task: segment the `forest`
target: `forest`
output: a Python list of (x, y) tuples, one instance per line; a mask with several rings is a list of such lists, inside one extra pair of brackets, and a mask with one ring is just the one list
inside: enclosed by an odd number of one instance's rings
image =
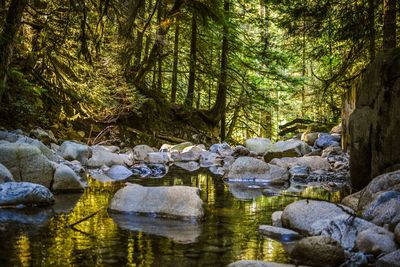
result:
[(358, 267), (365, 266), (400, 266), (400, 51), (399, 47), (400, 2), (395, 0), (25, 0), (0, 0), (0, 241), (0, 266), (191, 266), (267, 267), (322, 266)]
[[(383, 25), (384, 11), (382, 4), (375, 0), (347, 1), (182, 1), (2, 1), (1, 86), (1, 111), (3, 124), (15, 128), (30, 126), (41, 126), (60, 133), (88, 129), (92, 124), (96, 133), (111, 125), (124, 125), (153, 135), (156, 131), (188, 140), (187, 134), (168, 129), (172, 121), (183, 122), (188, 132), (197, 130), (215, 139), (243, 142), (247, 137), (262, 136), (274, 139), (303, 130), (311, 123), (311, 128), (336, 125), (340, 120), (343, 96), (352, 90), (353, 83), (382, 49), (394, 47), (393, 28), (389, 23), (385, 32)], [(300, 118), (302, 125), (282, 133), (282, 125)]]

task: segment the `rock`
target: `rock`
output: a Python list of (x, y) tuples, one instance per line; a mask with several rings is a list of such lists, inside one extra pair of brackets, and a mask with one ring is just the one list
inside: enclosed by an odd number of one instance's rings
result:
[(45, 157), (52, 161), (56, 160), (56, 159), (52, 151), (45, 145), (40, 141), (26, 136), (19, 133), (13, 133), (5, 131), (0, 131), (0, 140), (4, 140), (13, 143), (23, 143), (31, 145), (37, 147)]
[(70, 141), (66, 141), (61, 144), (61, 145), (59, 149), (59, 154), (65, 159), (70, 161), (74, 160), (78, 160), (80, 162), (84, 165), (86, 165), (89, 158), (91, 157), (92, 153), (91, 149), (88, 145)]
[(175, 152), (179, 153), (183, 151), (186, 147), (192, 146), (194, 145), (190, 142), (185, 142), (178, 144), (174, 145), (171, 147), (169, 149), (170, 152)]
[(387, 192), (382, 192), (375, 195), (375, 199), (365, 208), (362, 214), (362, 217), (367, 220), (372, 222), (377, 225), (381, 226), (388, 225), (392, 230), (400, 221), (400, 192), (396, 191), (385, 191)]
[(286, 182), (288, 179), (288, 173), (286, 169), (273, 165), (269, 164), (257, 159), (249, 157), (241, 157), (235, 160), (235, 161), (229, 169), (229, 171), (227, 175), (227, 179), (231, 181), (246, 181), (267, 182), (273, 184), (277, 183), (278, 184)]
[(400, 244), (400, 223), (398, 223), (394, 230), (395, 237), (396, 241)]
[(201, 224), (184, 221), (169, 220), (160, 218), (156, 218), (140, 216), (136, 216), (131, 214), (119, 214), (111, 213), (110, 216), (116, 223), (120, 228), (131, 231), (139, 232), (143, 232), (148, 234), (166, 237), (172, 240), (177, 243), (184, 244), (188, 244), (196, 242), (201, 233)]
[(311, 152), (311, 148), (304, 142), (300, 140), (292, 139), (290, 140), (284, 141), (280, 141), (275, 143), (270, 146), (267, 152), (264, 156), (264, 160), (269, 163), (273, 158), (293, 157), (302, 157), (302, 156)]
[(319, 148), (315, 149), (313, 147), (311, 152), (306, 154), (307, 155), (303, 155), (306, 157), (313, 156), (321, 156), (322, 154), (322, 149)]
[(132, 159), (135, 161), (144, 161), (147, 156), (149, 153), (153, 153), (154, 151), (152, 148), (147, 145), (137, 145), (133, 148), (132, 153)]
[(283, 211), (277, 211), (273, 212), (271, 217), (272, 223), (273, 226), (278, 227), (282, 227), (282, 223), (281, 218)]
[(54, 169), (55, 163), (50, 161), (47, 157), (44, 156), (41, 150), (35, 146), (24, 143), (12, 143), (4, 142), (0, 144), (0, 162), (10, 171), (13, 176), (14, 180), (19, 182), (22, 181), (40, 184), (48, 188), (50, 188), (53, 178)]
[(31, 131), (30, 134), (34, 138), (39, 140), (46, 145), (48, 145), (51, 143), (57, 143), (57, 140), (51, 130), (49, 131), (48, 132), (40, 128), (38, 128), (36, 129)]
[(252, 260), (241, 260), (236, 262), (235, 262), (228, 265), (227, 267), (294, 267), (296, 266), (301, 267), (303, 266), (289, 264), (285, 264), (272, 262), (268, 262)]
[(349, 208), (346, 207), (339, 204), (335, 204), (323, 201), (305, 200), (301, 200), (292, 203), (287, 206), (284, 210), (281, 218), (283, 227), (289, 228), (299, 232), (304, 235), (309, 235), (313, 233), (314, 229), (312, 226), (313, 223), (319, 220), (325, 220), (334, 218), (340, 215), (344, 215), (348, 217), (348, 213), (353, 214), (353, 211)]
[(223, 167), (219, 166), (210, 166), (208, 169), (212, 174), (220, 176), (226, 175), (225, 174), (227, 171), (227, 169)]
[(341, 203), (344, 205), (349, 207), (355, 211), (358, 211), (358, 206), (359, 200), (361, 196), (361, 192), (363, 191), (359, 191), (353, 194), (349, 195), (342, 199)]
[(63, 164), (59, 164), (55, 169), (54, 178), (52, 186), (52, 190), (55, 191), (60, 192), (64, 192), (83, 191), (86, 186), (85, 184), (80, 181), (80, 177), (70, 168), (67, 166)]
[(53, 195), (49, 190), (49, 189), (41, 185), (31, 183), (27, 182), (10, 182), (6, 183), (0, 184), (0, 206), (7, 206), (28, 205), (37, 205), (42, 206), (51, 205), (54, 203), (54, 199)]
[(129, 169), (123, 165), (114, 165), (106, 171), (107, 176), (108, 176), (114, 180), (123, 180), (133, 175), (133, 172)]
[(104, 165), (108, 166), (117, 165), (125, 165), (123, 164), (131, 165), (131, 163), (128, 155), (124, 154), (119, 154), (113, 153), (101, 146), (97, 145), (96, 146), (92, 146), (92, 156), (88, 161), (87, 163), (88, 167), (100, 167)]
[(373, 179), (365, 188), (361, 194), (360, 200), (359, 202), (360, 210), (364, 210), (377, 196), (380, 192), (385, 191), (400, 191), (400, 170), (392, 172), (383, 174)]
[(375, 266), (378, 267), (389, 267), (387, 266), (394, 267), (400, 267), (400, 250), (397, 250), (381, 257), (376, 261)]
[(254, 199), (263, 195), (263, 188), (257, 185), (244, 183), (236, 183), (228, 182), (227, 184), (230, 192), (236, 199), (249, 200), (250, 200)]
[(167, 163), (171, 161), (171, 156), (169, 152), (150, 152), (145, 156), (144, 160), (146, 163), (155, 164), (163, 164)]
[(318, 138), (319, 133), (315, 132), (311, 133), (303, 133), (301, 137), (301, 140), (308, 144), (308, 145), (313, 146), (315, 142)]
[(333, 238), (339, 242), (344, 249), (350, 251), (354, 248), (357, 236), (362, 231), (370, 229), (376, 232), (385, 231), (390, 234), (387, 230), (363, 219), (356, 217), (348, 215), (341, 215), (336, 217), (318, 220), (311, 224), (312, 231), (311, 234), (316, 235), (320, 235), (329, 236)]
[(330, 146), (326, 148), (322, 151), (321, 157), (326, 158), (331, 157), (329, 156), (342, 155), (343, 153), (341, 147), (337, 146)]
[(233, 149), (233, 153), (232, 156), (234, 157), (249, 156), (250, 152), (248, 148), (247, 148), (243, 146), (239, 145), (237, 146)]
[(192, 172), (196, 171), (200, 169), (200, 164), (198, 162), (192, 161), (188, 161), (190, 162), (175, 162), (174, 165), (182, 169), (186, 170), (190, 172)]
[(198, 161), (203, 150), (197, 146), (189, 146), (185, 148), (180, 153), (176, 152), (171, 153), (171, 156), (174, 161)]
[(338, 266), (342, 264), (345, 260), (345, 255), (344, 251), (336, 240), (326, 236), (311, 236), (313, 237), (308, 237), (296, 242), (291, 253), (291, 257), (299, 261), (303, 264), (314, 266)]
[(284, 228), (267, 225), (260, 225), (259, 228), (259, 232), (263, 235), (278, 241), (283, 242), (291, 242), (295, 240), (301, 239), (302, 237), (300, 234), (292, 230)]
[(375, 230), (369, 229), (363, 231), (358, 234), (355, 243), (355, 249), (361, 252), (369, 254), (373, 254), (376, 256), (380, 255), (381, 253), (386, 254), (390, 253), (398, 249), (393, 234), (389, 232), (382, 228), (382, 229), (378, 230), (374, 229)]
[(326, 182), (331, 183), (342, 183), (340, 184), (348, 183), (349, 179), (349, 174), (346, 170), (336, 171), (316, 170), (317, 171), (312, 171), (306, 180), (309, 183), (313, 182), (324, 183)]
[(258, 137), (254, 138), (248, 139), (245, 141), (245, 144), (246, 148), (259, 154), (265, 154), (268, 150), (271, 144), (271, 140), (266, 138), (263, 138)]
[(162, 152), (170, 152), (170, 148), (174, 145), (167, 144), (163, 144), (160, 148), (159, 151)]
[(310, 167), (306, 166), (294, 166), (289, 169), (290, 178), (295, 181), (304, 181), (309, 175), (310, 171)]
[(371, 179), (381, 174), (399, 169), (400, 155), (400, 136), (399, 129), (400, 121), (399, 110), (400, 96), (399, 92), (400, 88), (399, 81), (399, 49), (394, 49), (390, 53), (376, 57), (374, 61), (362, 75), (362, 79), (355, 91), (357, 92), (355, 109), (350, 118), (350, 122), (349, 133), (351, 137), (350, 148), (352, 186), (359, 190), (366, 186)]
[(161, 217), (164, 217), (194, 220), (201, 220), (204, 215), (203, 202), (199, 196), (199, 189), (194, 187), (180, 186), (144, 187), (140, 185), (127, 183), (125, 187), (117, 191), (110, 203), (109, 210), (114, 211), (128, 213), (136, 213), (155, 214)]
[(285, 168), (289, 169), (295, 166), (305, 166), (309, 167), (311, 171), (318, 170), (330, 170), (331, 166), (326, 159), (323, 158), (318, 156), (309, 156), (307, 157), (302, 157), (294, 158), (286, 157), (278, 159), (274, 159), (270, 161), (270, 164), (272, 164)]
[(7, 182), (13, 182), (14, 180), (13, 176), (12, 175), (8, 169), (3, 165), (0, 162), (0, 184)]
[(318, 138), (315, 142), (314, 146), (317, 147), (324, 149), (325, 149), (330, 146), (334, 146), (336, 147), (340, 146), (340, 136), (328, 134), (329, 133), (320, 133)]
[(210, 147), (209, 151), (213, 153), (216, 153), (223, 157), (230, 156), (233, 154), (233, 151), (231, 147), (226, 143), (221, 143), (223, 144), (214, 144)]
[(81, 176), (82, 175), (85, 173), (85, 170), (79, 161), (76, 160), (70, 161), (65, 160), (65, 161), (60, 162), (71, 168), (76, 174)]
[(221, 159), (219, 158), (220, 156), (216, 153), (211, 152), (207, 151), (202, 151), (200, 154), (200, 166), (203, 167), (208, 167), (221, 164)]

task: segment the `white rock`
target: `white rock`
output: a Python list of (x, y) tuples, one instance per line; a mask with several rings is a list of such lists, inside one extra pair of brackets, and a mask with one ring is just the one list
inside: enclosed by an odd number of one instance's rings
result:
[(268, 150), (271, 145), (271, 140), (266, 138), (263, 138), (257, 137), (255, 138), (247, 139), (245, 142), (245, 146), (251, 151), (253, 151), (259, 154), (265, 154)]

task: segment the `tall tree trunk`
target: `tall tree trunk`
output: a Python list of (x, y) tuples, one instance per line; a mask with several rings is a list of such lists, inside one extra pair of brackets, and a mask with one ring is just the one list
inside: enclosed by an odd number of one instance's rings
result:
[(391, 49), (396, 47), (396, 0), (384, 0), (384, 7), (383, 28), (383, 51), (387, 51)]
[(376, 36), (375, 23), (375, 0), (368, 0), (368, 21), (369, 27), (368, 25), (369, 31), (369, 52), (370, 62), (372, 62), (375, 58), (376, 43), (375, 40)]
[[(221, 59), (220, 76), (217, 95), (216, 101), (213, 107), (210, 111), (209, 114), (213, 122), (221, 121), (221, 128), (220, 137), (222, 142), (225, 138), (225, 119), (226, 105), (227, 83), (228, 57), (228, 48), (229, 50), (228, 41), (228, 25), (226, 22), (223, 27), (223, 33), (221, 53)], [(224, 0), (224, 11), (227, 22), (229, 14), (229, 0)]]
[(140, 64), (142, 56), (143, 45), (143, 41), (144, 33), (143, 28), (145, 24), (144, 22), (145, 10), (146, 10), (145, 3), (143, 3), (139, 8), (139, 17), (140, 21), (138, 23), (139, 28), (137, 29), (134, 47), (134, 59), (133, 68), (134, 72), (138, 71)]
[(7, 75), (10, 63), (12, 58), (14, 45), (16, 36), (20, 27), (22, 18), (23, 12), (27, 4), (27, 0), (12, 0), (8, 9), (4, 26), (3, 25), (3, 30), (0, 36), (0, 104), (6, 89), (7, 79)]
[(187, 94), (185, 100), (185, 105), (192, 107), (193, 103), (194, 96), (195, 78), (196, 67), (197, 39), (197, 23), (196, 16), (193, 12), (192, 17), (191, 33), (190, 54), (190, 62), (189, 77)]
[[(157, 63), (158, 68), (157, 69), (157, 88), (158, 92), (161, 92), (162, 90), (162, 60), (163, 46), (159, 46)], [(160, 1), (158, 6), (157, 17), (157, 24), (160, 25), (161, 25), (163, 14), (163, 6), (162, 1)], [(160, 38), (162, 43), (166, 42), (164, 41), (165, 37), (161, 32), (161, 27), (160, 27), (157, 32), (157, 38)]]
[(176, 102), (177, 82), (178, 78), (178, 71), (179, 51), (179, 34), (180, 26), (178, 20), (178, 18), (176, 18), (175, 25), (175, 33), (174, 42), (173, 61), (173, 70), (172, 75), (171, 94), (171, 102), (174, 103)]

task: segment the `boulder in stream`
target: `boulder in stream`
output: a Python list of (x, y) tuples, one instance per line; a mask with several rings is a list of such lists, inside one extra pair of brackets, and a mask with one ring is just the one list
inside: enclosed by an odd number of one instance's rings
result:
[(2, 164), (0, 162), (0, 184), (2, 183), (9, 182), (13, 182), (14, 180), (13, 176), (12, 175), (8, 169)]
[(291, 242), (295, 240), (301, 239), (302, 237), (300, 234), (292, 230), (280, 227), (277, 227), (269, 225), (260, 225), (259, 228), (259, 232), (263, 235), (265, 236), (281, 242)]
[(110, 203), (109, 207), (110, 211), (117, 211), (115, 212), (155, 215), (162, 217), (187, 220), (200, 220), (204, 217), (203, 202), (199, 196), (199, 189), (194, 187), (182, 186), (174, 186), (146, 187), (136, 184), (127, 183), (125, 187), (117, 191)]
[(46, 206), (54, 204), (54, 199), (53, 195), (48, 188), (41, 185), (27, 182), (9, 182), (7, 183), (0, 184), (0, 206), (15, 206), (19, 205), (38, 206)]
[(268, 150), (271, 145), (271, 140), (267, 138), (256, 137), (256, 138), (247, 139), (245, 142), (246, 148), (257, 153), (258, 154), (265, 154)]
[(264, 156), (264, 160), (269, 163), (273, 158), (293, 157), (301, 157), (311, 152), (311, 148), (304, 142), (300, 140), (294, 139), (290, 139), (292, 140), (283, 141), (279, 141), (271, 145), (268, 150)]
[(89, 158), (91, 157), (92, 153), (91, 149), (88, 145), (72, 141), (66, 141), (61, 144), (61, 145), (58, 152), (60, 156), (67, 160), (71, 161), (73, 160), (77, 160), (83, 164), (86, 165)]

